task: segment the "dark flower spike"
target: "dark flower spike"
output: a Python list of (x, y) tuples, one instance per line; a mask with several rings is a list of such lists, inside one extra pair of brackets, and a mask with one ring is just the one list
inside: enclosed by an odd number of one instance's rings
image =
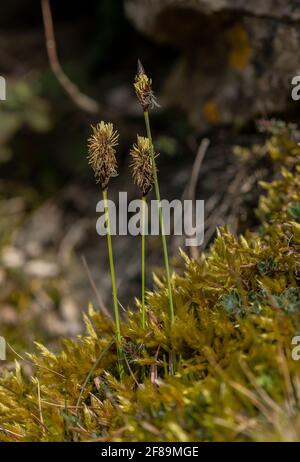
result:
[(146, 74), (143, 66), (140, 60), (138, 60), (137, 74), (135, 78), (134, 86), (137, 97), (142, 107), (144, 112), (148, 111), (148, 108), (159, 107), (152, 88), (152, 80)]
[(100, 184), (102, 191), (107, 189), (110, 178), (117, 176), (117, 167), (116, 152), (115, 148), (118, 144), (119, 135), (114, 129), (112, 124), (101, 121), (96, 127), (92, 126), (92, 134), (88, 140), (88, 159), (89, 165), (93, 168), (96, 180)]
[(133, 147), (130, 152), (132, 159), (130, 166), (132, 171), (132, 175), (134, 183), (139, 187), (144, 197), (148, 194), (152, 187), (154, 182), (153, 171), (153, 167), (151, 161), (151, 157), (150, 152), (151, 148), (151, 144), (148, 138), (137, 136), (137, 143), (133, 145)]

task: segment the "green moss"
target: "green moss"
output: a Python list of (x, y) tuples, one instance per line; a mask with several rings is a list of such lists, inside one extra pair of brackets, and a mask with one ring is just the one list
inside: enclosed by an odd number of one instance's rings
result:
[[(76, 441), (80, 440), (121, 441), (226, 441), (257, 440), (283, 441), (300, 439), (300, 364), (291, 358), (292, 338), (300, 332), (300, 226), (295, 215), (290, 213), (291, 206), (300, 202), (300, 184), (299, 147), (284, 127), (267, 142), (266, 149), (281, 172), (281, 177), (270, 184), (264, 184), (267, 194), (261, 197), (257, 213), (261, 220), (260, 234), (247, 232), (245, 236), (234, 237), (226, 227), (220, 230), (209, 252), (198, 261), (192, 260), (182, 253), (186, 267), (184, 276), (174, 274), (172, 280), (176, 318), (171, 327), (169, 320), (168, 292), (164, 281), (155, 278), (156, 290), (147, 294), (148, 325), (146, 330), (141, 329), (139, 310), (129, 310), (121, 326), (123, 342), (124, 366), (123, 383), (119, 382), (113, 323), (91, 308), (86, 319), (87, 333), (76, 341), (64, 340), (60, 354), (55, 355), (41, 345), (37, 345), (38, 353), (27, 358), (37, 369), (31, 381), (23, 377), (19, 364), (15, 373), (4, 372), (0, 382), (0, 428), (2, 441)], [(174, 352), (177, 359), (175, 376), (168, 374)]]

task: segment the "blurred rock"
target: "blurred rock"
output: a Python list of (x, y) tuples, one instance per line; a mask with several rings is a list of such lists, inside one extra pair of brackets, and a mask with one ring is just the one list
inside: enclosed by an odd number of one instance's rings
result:
[(53, 278), (58, 276), (59, 272), (59, 268), (57, 264), (51, 262), (47, 262), (42, 260), (32, 260), (25, 264), (24, 270), (26, 274), (34, 277), (43, 278)]
[(300, 59), (298, 51), (300, 43), (300, 32), (298, 24), (300, 17), (300, 3), (283, 0), (254, 0), (248, 1), (238, 0), (156, 0), (126, 0), (126, 12), (138, 29), (156, 41), (181, 49), (181, 57), (165, 85), (164, 94), (169, 105), (174, 105), (186, 111), (199, 131), (216, 124), (234, 122), (238, 124), (258, 114), (265, 114), (285, 110), (291, 103), (291, 81), (293, 76), (298, 74)]
[(58, 207), (50, 202), (45, 204), (36, 210), (28, 219), (26, 223), (20, 232), (16, 240), (17, 245), (25, 250), (28, 254), (32, 253), (33, 248), (36, 253), (37, 246), (42, 247), (51, 244), (56, 243), (60, 238), (62, 222), (62, 214)]
[(21, 268), (24, 264), (25, 260), (23, 252), (15, 247), (7, 246), (2, 249), (2, 255), (1, 257), (2, 263), (5, 268), (12, 269), (17, 269)]
[(79, 319), (81, 314), (78, 306), (72, 298), (68, 297), (64, 297), (61, 301), (60, 306), (60, 311), (61, 315), (65, 321), (74, 322), (78, 322)]
[(31, 258), (36, 258), (41, 255), (43, 251), (42, 247), (38, 242), (30, 241), (29, 242), (25, 244), (25, 247), (27, 255)]
[(0, 310), (0, 320), (1, 324), (12, 325), (13, 325), (17, 324), (18, 320), (18, 314), (16, 310), (13, 306), (7, 305), (3, 306), (2, 306)]
[(44, 329), (48, 334), (53, 337), (60, 336), (74, 336), (78, 334), (82, 331), (82, 327), (80, 323), (76, 321), (72, 321), (67, 323), (59, 318), (55, 312), (49, 312), (44, 315), (41, 321)]

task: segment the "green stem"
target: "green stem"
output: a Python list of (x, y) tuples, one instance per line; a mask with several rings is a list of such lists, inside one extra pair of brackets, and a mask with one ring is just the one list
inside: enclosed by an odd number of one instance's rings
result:
[(142, 261), (142, 272), (141, 277), (142, 281), (142, 328), (145, 329), (146, 325), (145, 303), (145, 224), (146, 212), (147, 200), (146, 196), (143, 196), (142, 199), (142, 249), (142, 253), (141, 257)]
[(113, 299), (114, 307), (115, 320), (116, 330), (116, 338), (117, 350), (119, 366), (120, 377), (121, 379), (123, 374), (122, 369), (122, 356), (121, 341), (122, 343), (121, 337), (120, 320), (118, 302), (117, 294), (116, 281), (114, 261), (113, 255), (111, 234), (110, 223), (109, 211), (107, 197), (107, 190), (103, 190), (103, 197), (105, 213), (107, 234), (107, 238), (109, 259), (111, 276), (112, 290)]
[(152, 136), (149, 117), (149, 112), (145, 110), (144, 114), (145, 122), (146, 126), (147, 136), (150, 142), (151, 148), (150, 154), (151, 156), (151, 161), (153, 169), (154, 185), (156, 199), (158, 203), (159, 217), (159, 222), (162, 241), (163, 252), (164, 256), (165, 268), (167, 281), (170, 312), (170, 318), (172, 325), (175, 319), (173, 299), (170, 272), (168, 253), (167, 246), (166, 238), (164, 230), (163, 216), (162, 214), (160, 193), (154, 151)]

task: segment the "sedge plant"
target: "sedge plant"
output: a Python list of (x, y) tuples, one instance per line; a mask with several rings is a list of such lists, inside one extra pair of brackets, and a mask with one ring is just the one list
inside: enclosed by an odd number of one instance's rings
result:
[(153, 172), (150, 155), (151, 149), (151, 144), (149, 139), (137, 135), (137, 141), (133, 146), (130, 152), (131, 158), (131, 162), (130, 166), (134, 183), (137, 185), (141, 192), (142, 198), (141, 224), (142, 224), (141, 265), (141, 276), (142, 308), (141, 306), (142, 314), (142, 321), (141, 319), (142, 328), (145, 329), (146, 325), (145, 298), (145, 245), (146, 225), (147, 221), (146, 214), (148, 209), (147, 204), (147, 196), (153, 185)]
[(164, 224), (161, 203), (160, 189), (159, 186), (153, 141), (149, 115), (149, 109), (155, 106), (158, 106), (152, 88), (152, 81), (146, 74), (140, 60), (138, 60), (138, 69), (134, 84), (135, 91), (138, 99), (143, 111), (147, 135), (150, 146), (150, 150), (149, 152), (152, 169), (155, 194), (158, 205), (159, 223), (161, 236), (165, 267), (167, 284), (170, 316), (170, 321), (173, 325), (175, 318), (174, 306), (171, 281), (169, 261), (166, 237), (164, 229)]
[(101, 187), (104, 204), (107, 236), (108, 252), (110, 268), (115, 319), (116, 333), (116, 340), (120, 378), (122, 378), (122, 343), (120, 325), (120, 319), (118, 303), (115, 269), (112, 242), (110, 226), (110, 220), (108, 202), (108, 186), (111, 178), (117, 176), (116, 145), (117, 147), (119, 135), (114, 129), (113, 124), (102, 121), (95, 126), (92, 126), (92, 133), (88, 141), (88, 161), (94, 172), (96, 181)]

